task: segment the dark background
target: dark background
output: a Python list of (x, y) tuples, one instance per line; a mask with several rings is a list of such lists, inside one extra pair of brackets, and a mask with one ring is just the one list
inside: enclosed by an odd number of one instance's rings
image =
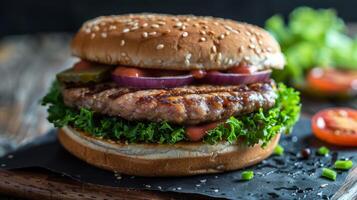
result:
[(305, 5), (316, 8), (334, 8), (342, 18), (348, 22), (357, 21), (357, 1), (353, 0), (254, 0), (241, 1), (237, 0), (145, 0), (31, 0), (0, 0), (0, 37), (5, 35), (16, 34), (22, 34), (48, 32), (75, 32), (85, 20), (101, 15), (117, 14), (133, 12), (150, 12), (182, 14), (211, 15), (243, 21), (263, 26), (265, 21), (269, 17), (276, 13), (280, 13), (286, 16), (296, 7)]

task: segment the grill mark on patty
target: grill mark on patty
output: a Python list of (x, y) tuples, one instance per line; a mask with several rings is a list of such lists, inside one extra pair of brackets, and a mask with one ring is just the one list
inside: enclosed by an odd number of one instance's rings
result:
[(129, 93), (135, 92), (140, 90), (137, 89), (127, 88), (123, 89), (122, 89), (108, 96), (108, 98), (109, 98), (113, 100), (114, 100), (120, 97)]
[(152, 89), (144, 90), (128, 88), (121, 88), (112, 83), (88, 87), (68, 88), (64, 88), (62, 91), (66, 105), (79, 108), (83, 107), (88, 108), (103, 114), (122, 117), (129, 120), (170, 121), (168, 122), (195, 124), (220, 120), (227, 118), (233, 115), (239, 115), (256, 111), (261, 107), (265, 109), (272, 107), (275, 102), (276, 95), (274, 91), (275, 83), (271, 81), (269, 82), (238, 86), (209, 86), (205, 85), (184, 87), (168, 89)]

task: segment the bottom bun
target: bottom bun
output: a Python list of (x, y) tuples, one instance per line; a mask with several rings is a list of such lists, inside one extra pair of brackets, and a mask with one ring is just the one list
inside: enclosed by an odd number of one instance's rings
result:
[(130, 175), (141, 176), (185, 176), (212, 173), (216, 173), (240, 169), (258, 163), (271, 155), (280, 138), (280, 134), (277, 134), (263, 149), (259, 144), (249, 147), (237, 144), (231, 144), (224, 142), (213, 145), (208, 144), (187, 142), (174, 144), (129, 144), (119, 143), (109, 140), (100, 139), (92, 137), (87, 134), (76, 130), (70, 127), (63, 127), (59, 132), (58, 138), (61, 143), (70, 153), (92, 165), (94, 165), (100, 168)]

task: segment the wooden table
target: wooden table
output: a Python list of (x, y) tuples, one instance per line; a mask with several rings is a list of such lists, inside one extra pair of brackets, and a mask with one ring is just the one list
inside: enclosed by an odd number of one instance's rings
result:
[[(47, 122), (45, 109), (38, 104), (39, 100), (46, 92), (56, 73), (71, 66), (76, 60), (70, 56), (68, 45), (71, 36), (67, 34), (51, 34), (49, 35), (23, 36), (11, 36), (0, 40), (0, 152), (0, 156), (6, 152), (14, 149), (31, 141), (50, 130), (53, 127)], [(117, 199), (166, 199), (170, 198), (181, 199), (193, 198), (198, 199), (206, 199), (206, 197), (200, 196), (190, 196), (173, 193), (167, 193), (114, 188), (80, 183), (40, 171), (28, 171), (24, 170), (15, 172), (0, 170), (0, 193), (4, 193), (12, 195), (23, 196), (34, 199), (45, 198), (51, 198), (70, 199), (76, 197), (87, 197), (90, 199), (111, 199), (108, 195), (119, 196)], [(357, 108), (357, 98), (353, 101), (348, 102), (348, 106), (345, 102), (316, 102), (308, 99), (304, 99), (303, 114), (308, 116), (320, 109), (325, 107), (337, 105), (343, 105)], [(341, 195), (347, 188), (351, 188), (353, 184), (357, 185), (357, 168), (349, 174), (349, 180), (336, 195)], [(11, 184), (19, 182), (23, 184)]]

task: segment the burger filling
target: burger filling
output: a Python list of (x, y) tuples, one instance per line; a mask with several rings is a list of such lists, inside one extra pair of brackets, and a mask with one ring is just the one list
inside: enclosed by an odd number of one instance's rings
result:
[(43, 104), (48, 105), (49, 119), (56, 127), (70, 126), (94, 136), (122, 142), (137, 143), (168, 143), (172, 144), (183, 141), (201, 141), (213, 144), (221, 141), (236, 142), (243, 142), (248, 145), (253, 145), (260, 142), (264, 145), (278, 133), (289, 132), (298, 118), (300, 110), (300, 101), (298, 93), (282, 84), (276, 85), (274, 81), (269, 78), (270, 70), (260, 71), (253, 67), (242, 64), (227, 71), (213, 71), (195, 70), (191, 71), (153, 70), (119, 66), (115, 67), (81, 61), (72, 68), (58, 74), (57, 79), (49, 93), (43, 99)]

